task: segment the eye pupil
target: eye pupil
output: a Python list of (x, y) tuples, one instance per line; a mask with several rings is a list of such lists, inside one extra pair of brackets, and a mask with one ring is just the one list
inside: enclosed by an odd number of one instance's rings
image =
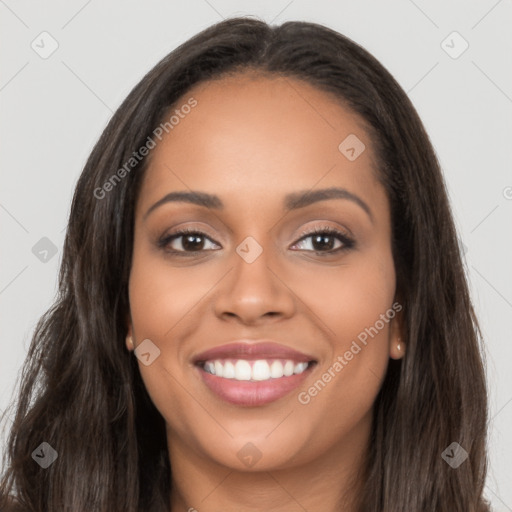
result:
[[(315, 250), (330, 249), (332, 249), (333, 238), (332, 235), (325, 235), (319, 234), (313, 236), (313, 246)], [(325, 242), (326, 239), (330, 239), (330, 244), (329, 242)], [(320, 244), (320, 246), (317, 245)]]
[(201, 235), (193, 234), (190, 234), (183, 236), (183, 239), (182, 244), (184, 249), (187, 250), (199, 250), (201, 249), (203, 244), (204, 244), (204, 240), (202, 236)]

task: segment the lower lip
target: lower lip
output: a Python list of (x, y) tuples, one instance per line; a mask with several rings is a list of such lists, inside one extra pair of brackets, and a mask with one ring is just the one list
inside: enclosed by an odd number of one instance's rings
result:
[(287, 377), (283, 377), (264, 381), (240, 381), (233, 379), (227, 379), (213, 375), (205, 371), (200, 366), (198, 369), (204, 382), (210, 390), (223, 400), (229, 403), (240, 406), (261, 406), (275, 401), (287, 395), (302, 384), (304, 380), (308, 377), (314, 365), (310, 365), (304, 372)]

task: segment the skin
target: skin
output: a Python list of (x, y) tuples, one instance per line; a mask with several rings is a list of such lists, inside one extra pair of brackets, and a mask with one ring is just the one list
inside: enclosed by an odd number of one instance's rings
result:
[[(375, 155), (361, 119), (330, 96), (301, 81), (246, 73), (199, 85), (188, 92), (178, 106), (194, 96), (198, 103), (153, 150), (136, 206), (134, 248), (129, 285), (130, 314), (126, 344), (129, 351), (148, 338), (162, 351), (149, 367), (139, 362), (140, 372), (151, 399), (166, 421), (170, 461), (173, 471), (171, 512), (194, 510), (201, 512), (266, 510), (274, 512), (355, 510), (353, 503), (362, 480), (357, 478), (368, 447), (372, 409), (391, 358), (398, 359), (404, 355), (403, 337), (398, 351), (402, 314), (388, 322), (307, 405), (298, 402), (298, 392), (308, 390), (366, 328), (373, 325), (396, 302), (396, 278), (391, 249), (390, 207), (385, 191), (375, 177)], [(204, 384), (191, 358), (205, 350), (240, 338), (271, 339), (314, 356), (318, 363), (302, 386), (279, 400), (260, 407), (241, 407), (221, 401)], [(371, 209), (373, 221), (360, 205), (345, 199), (329, 199), (286, 213), (282, 205), (286, 193), (341, 186), (361, 198)], [(156, 245), (161, 236), (173, 233), (178, 226), (194, 228), (207, 234), (199, 250), (186, 256), (173, 255)], [(313, 237), (300, 240), (302, 229), (329, 226), (350, 234), (356, 242), (355, 247), (326, 257), (314, 252), (315, 248), (325, 253), (344, 244), (334, 237), (331, 245), (314, 245)], [(165, 202), (145, 217), (147, 210), (169, 192), (195, 190), (218, 195), (225, 205), (222, 211), (182, 202)], [(349, 161), (337, 147), (350, 134), (355, 134), (367, 147), (355, 161)], [(264, 251), (253, 263), (247, 263), (235, 250), (248, 235), (254, 238)], [(236, 455), (250, 441), (262, 456), (256, 464), (249, 468)], [(168, 249), (185, 251), (183, 236), (172, 241)]]

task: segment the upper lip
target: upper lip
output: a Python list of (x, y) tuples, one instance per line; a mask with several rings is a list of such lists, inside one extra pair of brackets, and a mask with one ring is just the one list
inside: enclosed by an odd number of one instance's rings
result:
[(288, 346), (268, 340), (238, 340), (236, 341), (209, 349), (200, 353), (192, 359), (195, 364), (210, 360), (221, 359), (276, 359), (291, 360), (297, 362), (306, 362), (315, 361), (314, 357), (308, 354), (300, 352)]

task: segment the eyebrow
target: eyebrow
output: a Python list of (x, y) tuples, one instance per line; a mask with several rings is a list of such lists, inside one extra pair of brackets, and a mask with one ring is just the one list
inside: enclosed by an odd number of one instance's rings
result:
[[(305, 207), (317, 202), (332, 199), (342, 199), (351, 201), (361, 207), (368, 215), (373, 223), (374, 219), (371, 209), (360, 197), (345, 189), (336, 187), (330, 188), (320, 189), (313, 191), (305, 190), (292, 193), (285, 196), (284, 201), (284, 210), (291, 211)], [(216, 210), (224, 210), (224, 204), (218, 196), (198, 191), (179, 191), (169, 193), (152, 205), (144, 215), (145, 220), (150, 213), (163, 204), (171, 202), (184, 202)]]

